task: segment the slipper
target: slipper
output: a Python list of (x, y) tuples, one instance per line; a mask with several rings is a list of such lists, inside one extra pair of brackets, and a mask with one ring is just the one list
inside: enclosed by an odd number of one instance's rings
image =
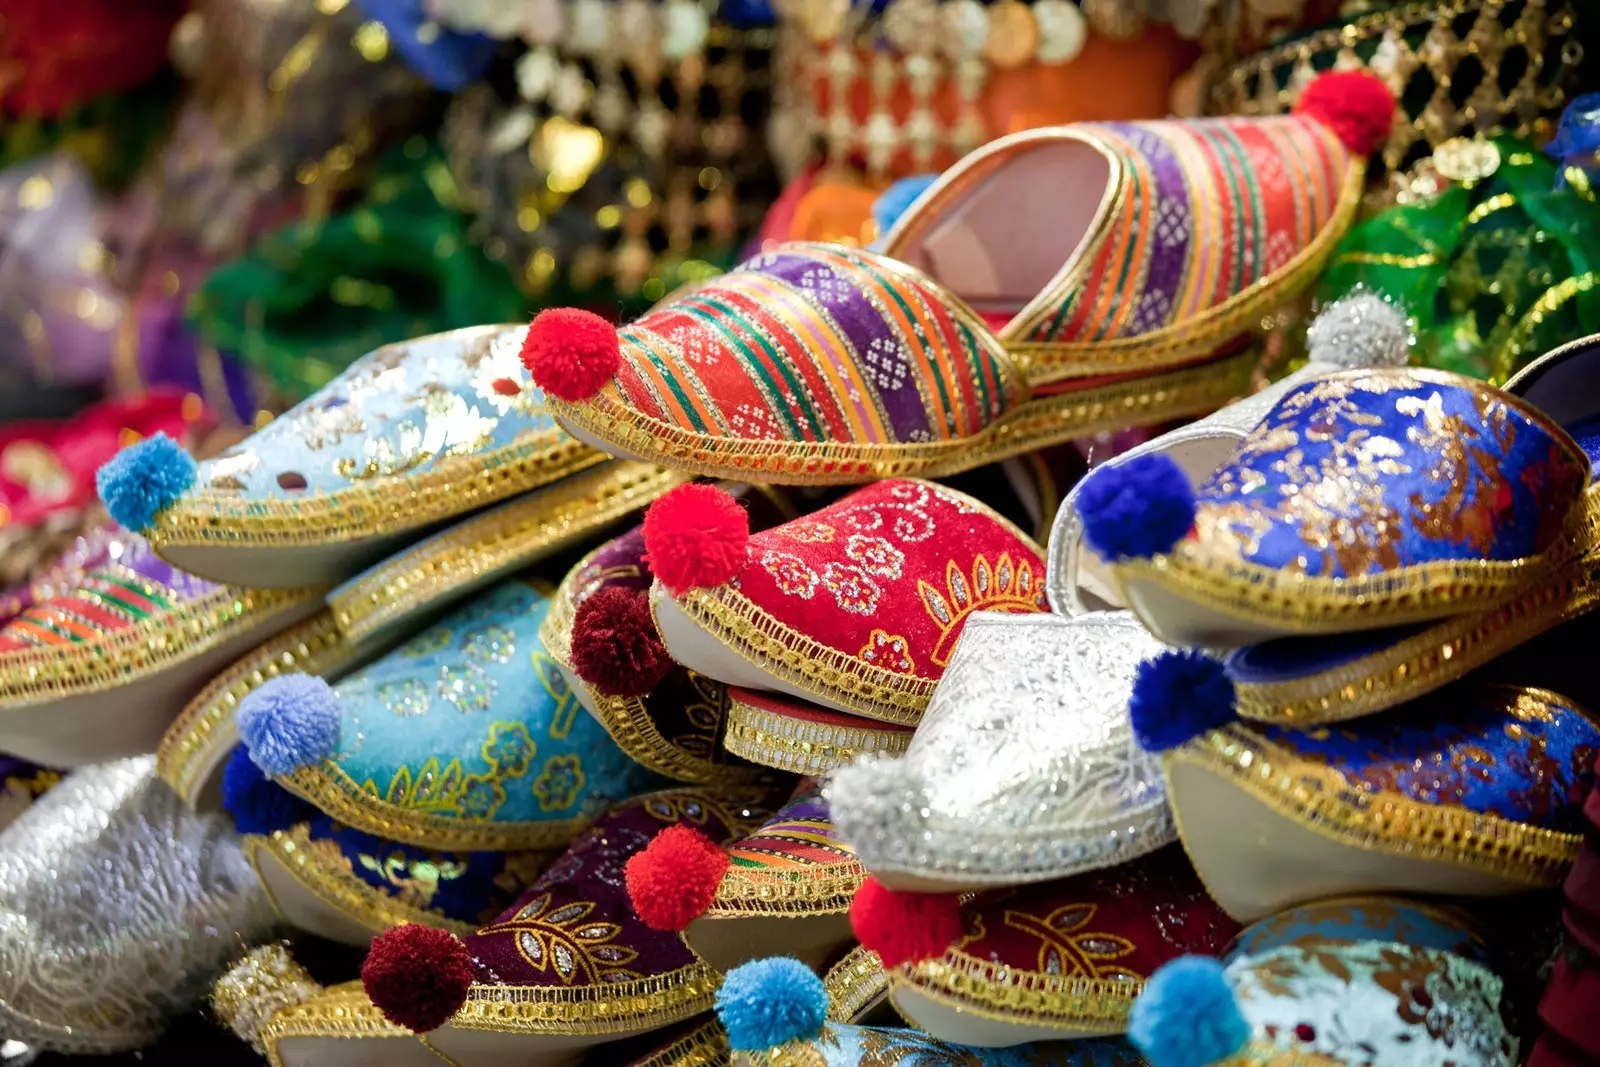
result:
[(905, 754), (897, 759), (865, 758), (838, 771), (828, 783), (828, 800), (840, 837), (854, 848), (862, 864), (884, 887), (901, 892), (946, 893), (1055, 880), (1128, 862), (1176, 841), (1157, 757), (1140, 748), (1129, 720), (1128, 701), (1137, 668), (1162, 647), (1127, 612), (1102, 612), (1069, 617), (978, 612), (972, 617)]
[(862, 755), (891, 757), (903, 753), (912, 742), (913, 728), (834, 712), (791, 697), (737, 687), (728, 689), (729, 705), (723, 747), (730, 753), (762, 766), (804, 775), (825, 775), (848, 765)]
[(196, 466), (168, 439), (157, 434), (123, 451), (98, 474), (99, 492), (115, 520), (147, 537), (164, 559), (185, 570), (218, 581), (265, 588), (337, 584), (417, 539), (437, 524), (579, 472), (604, 458), (568, 437), (547, 414), (539, 393), (519, 381), (518, 353), (526, 330), (511, 326), (485, 326), (438, 334), (380, 348), (352, 365), (324, 388), (241, 443)]
[(390, 1020), (427, 1036), (431, 1046), (458, 1063), (483, 1062), (513, 1055), (522, 1067), (567, 1063), (591, 1046), (664, 1029), (709, 1010), (721, 977), (690, 950), (679, 933), (654, 930), (636, 918), (624, 888), (624, 865), (664, 828), (692, 826), (717, 843), (745, 833), (772, 810), (783, 792), (761, 787), (682, 788), (649, 794), (612, 809), (575, 840), (567, 852), (494, 921), (464, 939), (416, 925), (397, 927), (375, 939), (362, 971), (366, 992)]
[(669, 489), (687, 480), (687, 476), (639, 463), (613, 461), (591, 469), (461, 521), (361, 573), (329, 593), (326, 601), (347, 641), (366, 641), (383, 632), (403, 631), (407, 624), (513, 573), (585, 541), (647, 505)]
[[(1456, 375), (1416, 368), (1382, 368), (1329, 374), (1292, 388), (1197, 492), (1173, 461), (1164, 457), (1094, 472), (1076, 498), (1087, 542), (1108, 565), (1124, 600), (1162, 641), (1178, 645), (1228, 649), (1293, 635), (1326, 635), (1419, 623), (1495, 609), (1540, 588), (1600, 541), (1600, 493), (1587, 492), (1591, 471), (1584, 448), (1551, 416), (1520, 396)], [(1585, 439), (1595, 436), (1593, 421), (1568, 425)]]
[(983, 894), (963, 906), (954, 896), (893, 893), (870, 881), (858, 895), (850, 917), (863, 945), (878, 952), (889, 974), (892, 1004), (906, 1020), (939, 1040), (985, 1047), (1006, 1047), (1029, 1042), (1114, 1036), (1126, 1031), (1129, 1011), (1148, 977), (1162, 965), (1187, 953), (1218, 953), (1239, 929), (1207, 896), (1180, 849), (1168, 848), (1121, 866), (1042, 885)]
[[(540, 632), (544, 645), (579, 700), (624, 752), (648, 769), (669, 778), (694, 783), (750, 781), (764, 772), (729, 758), (720, 742), (730, 704), (725, 686), (673, 662), (657, 635), (646, 597), (653, 578), (641, 528), (635, 528), (589, 552), (567, 575), (557, 589)], [(767, 528), (793, 516), (792, 506), (781, 496), (743, 486), (731, 486), (755, 529)]]
[(1363, 1067), (1378, 1063), (1430, 1067), (1469, 1063), (1477, 1067), (1516, 1067), (1518, 1042), (1503, 1020), (1502, 981), (1492, 970), (1482, 945), (1460, 915), (1393, 897), (1310, 903), (1247, 928), (1225, 961), (1194, 956), (1170, 962), (1150, 978), (1133, 1009), (1130, 1037), (1152, 1067), (1281, 1067), (1286, 1064), (1316, 1064), (1320, 1067)]
[(764, 956), (790, 956), (816, 968), (853, 941), (847, 912), (866, 874), (850, 849), (838, 839), (817, 781), (806, 778), (783, 808), (757, 829), (720, 847), (706, 836), (686, 827), (659, 834), (626, 864), (628, 892), (636, 913), (650, 928), (679, 932), (698, 957), (720, 972)]
[(1304, 95), (1295, 117), (1078, 125), (1033, 130), (998, 139), (949, 169), (906, 210), (876, 253), (827, 244), (781, 244), (619, 330), (588, 312), (555, 308), (536, 319), (522, 355), (554, 415), (574, 436), (612, 454), (704, 474), (788, 483), (852, 484), (895, 475), (940, 476), (1106, 429), (1151, 424), (1211, 410), (1243, 391), (1255, 358), (1235, 346), (1266, 314), (1311, 283), (1355, 214), (1363, 186), (1366, 155), (1387, 130), (1396, 104), (1376, 77), (1345, 73), (1326, 75)]
[(656, 778), (620, 751), (581, 706), (536, 636), (550, 603), (538, 579), (525, 576), (502, 581), (395, 650), (332, 686), (311, 675), (286, 675), (268, 680), (238, 704), (236, 725), (252, 759), (263, 772), (345, 826), (398, 842), (445, 851), (526, 850), (562, 846), (606, 807), (651, 785)]
[(681, 486), (651, 506), (643, 530), (655, 578), (650, 596), (660, 636), (674, 662), (730, 685), (787, 694), (828, 709), (900, 725), (916, 725), (969, 617), (974, 611), (1036, 612), (1044, 609), (1042, 553), (1031, 539), (986, 506), (947, 487), (906, 478), (870, 484), (799, 520), (750, 535), (742, 510), (727, 497), (706, 486)]
[(263, 590), (219, 585), (190, 576), (159, 559), (140, 536), (117, 530), (104, 541), (104, 554), (88, 566), (81, 580), (32, 605), (0, 629), (0, 751), (47, 766), (66, 768), (154, 751), (173, 716), (217, 671), (249, 649), (312, 616), (321, 607), (321, 589)]
[(1172, 653), (1136, 683), (1132, 711), (1135, 732), (1147, 748), (1163, 751), (1167, 792), (1185, 849), (1211, 894), (1232, 917), (1247, 921), (1312, 898), (1357, 892), (1494, 898), (1558, 884), (1579, 848), (1578, 807), (1594, 778), (1593, 755), (1600, 746), (1600, 724), (1566, 698), (1542, 690), (1463, 683), (1382, 715), (1304, 732), (1278, 726), (1229, 723), (1210, 680), (1222, 669), (1192, 653)]

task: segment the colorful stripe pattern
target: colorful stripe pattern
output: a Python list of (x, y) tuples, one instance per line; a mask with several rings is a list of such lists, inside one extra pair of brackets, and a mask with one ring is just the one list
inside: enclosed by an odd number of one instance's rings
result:
[(1119, 156), (1127, 171), (1127, 189), (1083, 286), (1072, 292), (1057, 313), (1045, 316), (1031, 332), (1034, 342), (1078, 343), (1144, 335), (1187, 321), (1237, 295), (1286, 265), (1321, 233), (1335, 214), (1351, 159), (1344, 146), (1322, 125), (1307, 118), (1282, 118), (1090, 124), (1080, 128)]
[(880, 256), (838, 246), (796, 243), (762, 255), (622, 330), (623, 367), (606, 389), (610, 400), (654, 419), (710, 437), (754, 440), (890, 444), (946, 441), (976, 434), (1017, 404), (1022, 385), (1010, 363), (979, 326), (954, 314), (944, 293)]
[(752, 834), (727, 847), (726, 851), (733, 868), (804, 872), (810, 869), (853, 862), (856, 854), (839, 840), (823, 798), (820, 784), (812, 779), (768, 822)]
[(170, 614), (217, 590), (218, 586), (179, 572), (156, 557), (142, 537), (119, 530), (107, 550), (108, 561), (90, 570), (74, 587), (31, 607), (8, 622), (0, 633), (0, 655), (44, 648), (86, 644)]

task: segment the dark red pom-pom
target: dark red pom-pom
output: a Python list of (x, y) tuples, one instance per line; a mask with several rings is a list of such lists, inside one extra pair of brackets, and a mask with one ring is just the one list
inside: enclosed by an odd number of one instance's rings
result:
[(366, 994), (385, 1017), (396, 1024), (420, 1033), (436, 1029), (448, 1021), (465, 1002), (474, 976), (469, 950), (458, 938), (448, 932), (417, 924), (405, 924), (391, 929), (375, 937), (360, 972)]
[(672, 593), (724, 584), (739, 574), (747, 560), (747, 548), (750, 535), (749, 518), (744, 508), (728, 493), (711, 485), (701, 483), (678, 486), (654, 502), (647, 511), (642, 528), (651, 572)]
[(617, 372), (621, 363), (620, 344), (616, 328), (597, 314), (576, 308), (557, 308), (543, 311), (532, 322), (524, 342), (521, 357), (537, 385), (548, 394), (569, 402), (585, 401), (599, 391)]
[(874, 878), (868, 877), (856, 894), (849, 915), (853, 929), (861, 945), (878, 954), (885, 968), (942, 956), (950, 946), (962, 939), (963, 929), (958, 897), (948, 894), (901, 893), (886, 889)]
[(1360, 70), (1332, 72), (1320, 75), (1307, 86), (1294, 108), (1295, 113), (1313, 118), (1328, 126), (1353, 154), (1363, 157), (1371, 155), (1388, 135), (1395, 115), (1396, 105), (1393, 95), (1383, 81), (1375, 74)]
[(630, 898), (638, 915), (646, 925), (661, 931), (681, 931), (709, 908), (730, 862), (726, 854), (703, 834), (687, 826), (674, 825), (657, 834), (645, 849), (631, 858), (624, 869)]
[(577, 675), (599, 692), (608, 696), (642, 696), (656, 687), (674, 665), (656, 630), (646, 593), (612, 586), (595, 592), (577, 608), (571, 635), (571, 660)]

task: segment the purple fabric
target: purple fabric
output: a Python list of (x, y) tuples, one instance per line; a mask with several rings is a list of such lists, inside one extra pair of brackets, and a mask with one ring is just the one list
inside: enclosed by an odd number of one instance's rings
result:
[(153, 582), (169, 587), (184, 600), (197, 600), (221, 587), (177, 569), (156, 556), (147, 541), (140, 536), (126, 531), (120, 531), (120, 535), (108, 549), (108, 562), (120, 565)]
[[(918, 388), (919, 376), (890, 323), (854, 285), (825, 266), (807, 257), (779, 252), (763, 258), (761, 272), (811, 292), (815, 303), (835, 322), (859, 357), (863, 373), (869, 374), (879, 390), (897, 443), (932, 440), (924, 403)], [(809, 287), (801, 280), (808, 274), (813, 277)], [(904, 368), (902, 374), (894, 375), (894, 367)]]
[(1188, 266), (1191, 227), (1188, 191), (1180, 164), (1170, 145), (1144, 127), (1134, 125), (1113, 124), (1118, 133), (1143, 155), (1155, 177), (1155, 188), (1142, 190), (1143, 195), (1154, 199), (1154, 220), (1148, 269), (1141, 292), (1126, 294), (1125, 298), (1137, 299), (1138, 303), (1131, 320), (1130, 334), (1137, 335), (1153, 331), (1168, 323)]
[(627, 891), (623, 867), (662, 830), (673, 825), (688, 825), (721, 845), (747, 832), (785, 798), (783, 789), (752, 788), (671, 790), (647, 795), (613, 809), (577, 838), (568, 849), (515, 903), (494, 921), (464, 940), (472, 957), (478, 985), (568, 988), (636, 981), (689, 967), (698, 960), (679, 933), (653, 930), (635, 916)]
[(575, 602), (580, 604), (601, 589), (615, 587), (637, 592), (647, 591), (653, 578), (644, 559), (645, 551), (642, 527), (635, 527), (604, 545), (583, 567), (575, 580)]
[(0, 791), (3, 791), (3, 783), (15, 778), (32, 778), (39, 769), (35, 765), (16, 758), (0, 754)]

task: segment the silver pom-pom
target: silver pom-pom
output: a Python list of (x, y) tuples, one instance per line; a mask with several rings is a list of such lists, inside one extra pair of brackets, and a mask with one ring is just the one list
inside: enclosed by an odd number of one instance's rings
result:
[(220, 1020), (265, 1057), (269, 1052), (260, 1041), (262, 1029), (278, 1012), (304, 1003), (319, 995), (321, 988), (304, 968), (296, 962), (282, 943), (257, 946), (231, 967), (215, 984), (212, 991), (212, 1007)]
[(1308, 354), (1311, 361), (1351, 369), (1371, 367), (1402, 366), (1409, 362), (1412, 331), (1405, 310), (1371, 291), (1356, 290), (1331, 303), (1318, 314), (1308, 329)]
[(907, 760), (865, 753), (836, 770), (824, 788), (831, 819), (841, 839), (854, 847), (891, 859), (904, 859), (909, 855), (910, 843), (920, 838), (923, 831), (925, 788), (920, 771)]

